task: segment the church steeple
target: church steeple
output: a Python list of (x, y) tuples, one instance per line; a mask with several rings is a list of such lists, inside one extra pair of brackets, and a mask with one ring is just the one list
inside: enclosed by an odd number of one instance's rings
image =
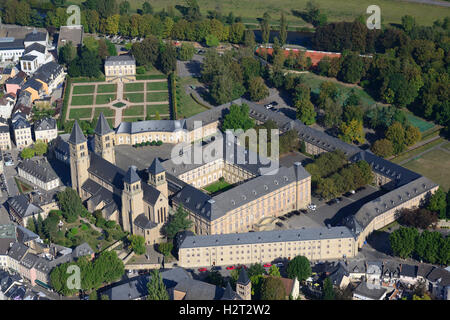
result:
[(97, 124), (95, 130), (95, 152), (100, 155), (106, 160), (114, 164), (115, 164), (114, 137), (115, 133), (110, 127), (102, 111), (99, 116)]
[(129, 232), (134, 233), (134, 228), (133, 223), (137, 216), (144, 213), (143, 198), (143, 192), (140, 178), (136, 171), (136, 167), (130, 166), (123, 179), (124, 186), (122, 194), (122, 221), (124, 230)]
[(168, 198), (168, 190), (165, 172), (165, 170), (158, 158), (155, 158), (154, 160), (148, 169), (149, 176), (149, 180), (148, 183), (153, 186), (157, 189), (167, 198)]
[(90, 163), (87, 144), (87, 140), (82, 131), (77, 121), (75, 121), (71, 134), (68, 141), (70, 150), (70, 163), (71, 177), (72, 187), (77, 191), (81, 198), (83, 198), (81, 187), (88, 178), (88, 170)]

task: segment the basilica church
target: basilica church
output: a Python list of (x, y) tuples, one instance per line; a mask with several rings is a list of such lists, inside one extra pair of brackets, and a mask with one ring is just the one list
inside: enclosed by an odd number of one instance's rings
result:
[(168, 191), (165, 171), (159, 160), (155, 159), (147, 170), (148, 178), (143, 179), (136, 173), (136, 167), (130, 166), (126, 172), (115, 165), (114, 139), (115, 133), (110, 127), (103, 114), (101, 112), (95, 129), (94, 146), (92, 151), (88, 149), (88, 142), (76, 120), (68, 141), (70, 150), (70, 165), (72, 188), (76, 190), (91, 212), (100, 210), (104, 218), (120, 224), (124, 230), (136, 235), (144, 236), (146, 244), (152, 244), (160, 242), (162, 237), (160, 230), (163, 225), (168, 219), (169, 214)]

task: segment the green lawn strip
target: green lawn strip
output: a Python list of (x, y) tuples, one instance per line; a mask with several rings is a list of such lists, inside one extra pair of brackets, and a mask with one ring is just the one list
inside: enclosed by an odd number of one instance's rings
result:
[(135, 105), (137, 106), (132, 106), (128, 107), (125, 109), (123, 109), (123, 116), (139, 116), (144, 114), (144, 106), (142, 105)]
[(72, 96), (71, 106), (86, 105), (92, 105), (93, 103), (93, 95), (88, 95), (86, 96)]
[(93, 85), (78, 85), (73, 87), (73, 93), (71, 94), (89, 94), (94, 92), (95, 86)]
[(98, 85), (97, 88), (97, 93), (115, 93), (117, 90), (117, 85), (115, 84), (104, 84), (102, 85)]
[(124, 86), (124, 92), (131, 92), (140, 91), (144, 91), (144, 82), (134, 83), (134, 82), (132, 83), (125, 83)]
[(433, 141), (426, 144), (408, 152), (402, 154), (391, 160), (391, 161), (395, 163), (399, 163), (405, 160), (418, 155), (419, 154), (445, 141), (445, 139), (441, 138), (434, 140)]
[(115, 111), (109, 108), (105, 107), (97, 108), (99, 107), (96, 107), (94, 113), (94, 118), (97, 118), (102, 111), (105, 117), (114, 117), (115, 113)]
[(185, 87), (191, 85), (200, 85), (197, 79), (190, 77), (180, 78), (177, 82), (177, 96), (179, 100), (177, 104), (177, 115), (179, 119), (186, 118), (190, 117), (194, 115), (202, 112), (208, 110), (208, 109), (204, 107), (195, 101), (190, 95), (185, 92)]
[(92, 114), (92, 108), (72, 108), (70, 109), (69, 118), (73, 120), (73, 119), (90, 118)]
[(167, 77), (166, 75), (162, 74), (150, 74), (148, 75), (136, 75), (136, 80), (145, 80), (162, 79), (166, 79)]
[(140, 120), (144, 120), (144, 117), (122, 117), (122, 121), (127, 122), (135, 122)]
[(203, 189), (210, 193), (214, 193), (219, 191), (229, 189), (232, 185), (225, 181), (217, 181), (203, 188)]
[(169, 97), (168, 96), (168, 92), (147, 92), (146, 96), (147, 98), (146, 102), (157, 102), (162, 101), (160, 102), (168, 101)]
[(124, 99), (135, 103), (144, 102), (144, 93), (125, 93), (124, 95)]
[(147, 82), (146, 85), (146, 89), (147, 91), (158, 90), (168, 90), (168, 85), (167, 81), (163, 81), (165, 82)]
[(445, 191), (449, 190), (450, 186), (450, 179), (448, 179), (448, 172), (450, 172), (450, 158), (448, 153), (444, 151), (439, 149), (435, 149), (425, 154), (419, 158), (411, 161), (403, 165), (405, 167), (413, 171), (421, 174), (430, 179), (434, 182), (440, 185)]
[(160, 115), (165, 114), (170, 114), (169, 105), (165, 104), (167, 105), (147, 105), (147, 115), (155, 115), (157, 111)]
[(114, 94), (101, 94), (96, 96), (96, 103), (94, 104), (107, 104), (116, 99), (116, 95)]

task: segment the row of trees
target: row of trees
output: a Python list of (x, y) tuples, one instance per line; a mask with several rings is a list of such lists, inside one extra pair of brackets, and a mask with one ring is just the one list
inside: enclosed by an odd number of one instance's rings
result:
[(122, 260), (117, 257), (117, 253), (114, 251), (103, 251), (96, 259), (91, 261), (86, 257), (80, 257), (76, 262), (65, 263), (58, 266), (53, 269), (50, 274), (51, 285), (56, 291), (64, 295), (69, 296), (75, 294), (78, 290), (69, 286), (69, 284), (72, 284), (69, 278), (73, 272), (66, 272), (70, 266), (76, 266), (80, 268), (81, 289), (85, 291), (95, 290), (104, 285), (120, 279), (124, 273), (125, 269)]
[(416, 228), (410, 227), (401, 227), (394, 231), (389, 237), (391, 248), (394, 254), (402, 258), (414, 257), (421, 260), (432, 263), (438, 263), (446, 266), (450, 260), (450, 237), (443, 237), (441, 233), (436, 231), (432, 232), (426, 230), (421, 233)]
[(409, 125), (405, 128), (403, 126), (400, 122), (395, 122), (385, 131), (385, 137), (375, 141), (371, 148), (372, 151), (377, 155), (383, 157), (388, 157), (394, 154), (396, 155), (406, 150), (408, 147), (413, 145), (418, 142), (421, 138), (421, 134), (420, 130), (416, 127)]
[(441, 188), (439, 188), (430, 198), (427, 204), (427, 209), (436, 213), (440, 219), (450, 219), (450, 191), (449, 189), (447, 193)]
[(171, 44), (162, 42), (154, 36), (149, 36), (141, 42), (137, 42), (133, 44), (131, 48), (131, 52), (135, 58), (138, 65), (143, 66), (155, 66), (164, 73), (168, 74), (174, 71), (176, 68), (177, 51), (175, 47)]

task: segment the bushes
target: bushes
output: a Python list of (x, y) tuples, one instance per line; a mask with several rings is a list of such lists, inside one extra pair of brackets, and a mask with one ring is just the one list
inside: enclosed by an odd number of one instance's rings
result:
[(158, 141), (154, 140), (152, 141), (150, 143), (150, 141), (139, 143), (133, 144), (133, 147), (136, 148), (147, 146), (161, 146), (163, 143), (163, 141), (159, 140)]
[(165, 257), (169, 256), (173, 248), (173, 243), (169, 242), (163, 242), (158, 245), (158, 251), (164, 255)]
[(171, 101), (172, 111), (172, 119), (177, 119), (177, 90), (175, 73), (173, 72), (169, 74), (169, 85)]

